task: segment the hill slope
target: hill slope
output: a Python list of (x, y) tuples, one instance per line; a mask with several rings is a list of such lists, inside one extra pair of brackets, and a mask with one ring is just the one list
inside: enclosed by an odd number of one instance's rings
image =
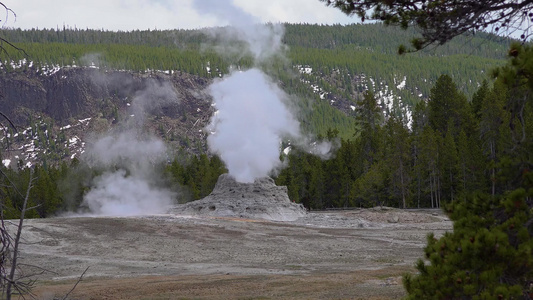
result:
[[(1, 56), (2, 66), (0, 85), (3, 97), (0, 101), (3, 109), (21, 128), (19, 135), (5, 135), (2, 142), (17, 150), (3, 154), (13, 162), (21, 159), (24, 164), (46, 158), (51, 159), (71, 158), (83, 151), (82, 146), (88, 132), (101, 132), (107, 130), (132, 115), (129, 101), (151, 82), (168, 82), (183, 100), (148, 113), (146, 127), (176, 147), (187, 149), (192, 153), (205, 152), (205, 134), (201, 131), (211, 115), (209, 99), (203, 91), (213, 79), (228, 73), (231, 67), (248, 68), (252, 63), (250, 58), (238, 56), (221, 56), (208, 47), (217, 43), (206, 31), (188, 30), (115, 32), (76, 29), (12, 30), (0, 30), (1, 35), (25, 51), (26, 53), (10, 49)], [(405, 56), (395, 55), (397, 46), (408, 41), (413, 32), (385, 27), (379, 24), (340, 26), (297, 25), (286, 24), (284, 42), (288, 45), (287, 60), (276, 60), (264, 68), (286, 92), (294, 96), (303, 130), (324, 136), (329, 128), (338, 128), (341, 137), (350, 138), (356, 131), (354, 118), (358, 99), (366, 89), (373, 90), (386, 113), (401, 115), (408, 122), (412, 105), (427, 97), (436, 79), (443, 73), (451, 75), (461, 90), (470, 97), (494, 66), (501, 64), (509, 41), (492, 36), (460, 37), (443, 47)], [(83, 123), (87, 123), (77, 131), (73, 128)]]

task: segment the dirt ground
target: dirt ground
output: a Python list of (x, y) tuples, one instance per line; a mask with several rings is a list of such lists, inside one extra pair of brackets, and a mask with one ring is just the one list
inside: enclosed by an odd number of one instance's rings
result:
[(415, 273), (414, 262), (422, 256), (427, 234), (432, 232), (439, 236), (452, 229), (451, 222), (438, 210), (360, 209), (362, 210), (310, 213), (305, 217), (293, 222), (280, 222), (234, 218), (164, 215), (140, 217), (82, 217), (27, 220), (23, 233), (24, 243), (21, 251), (23, 275), (39, 274), (30, 278), (38, 279), (33, 290), (37, 299), (61, 299), (70, 292), (80, 276), (88, 268), (82, 279), (69, 295), (68, 299), (399, 299), (405, 295), (401, 282), (402, 273)]

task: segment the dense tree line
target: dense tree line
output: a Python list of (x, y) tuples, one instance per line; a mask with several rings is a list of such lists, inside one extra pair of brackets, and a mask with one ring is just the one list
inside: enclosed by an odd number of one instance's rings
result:
[(169, 165), (166, 167), (165, 174), (173, 183), (178, 183), (181, 188), (185, 187), (186, 191), (185, 196), (180, 199), (181, 202), (200, 199), (210, 194), (214, 187), (220, 175), (227, 172), (224, 164), (218, 156), (209, 156), (204, 153), (198, 156), (192, 156), (185, 162), (177, 158)]
[[(387, 27), (380, 23), (373, 23), (371, 24), (333, 25), (287, 24), (284, 41), (291, 47), (297, 47), (323, 49), (334, 49), (348, 45), (364, 49), (372, 49), (376, 52), (387, 54), (396, 54), (397, 48), (399, 44), (409, 42), (416, 33), (413, 29), (404, 30), (394, 27)], [(510, 43), (508, 38), (501, 37), (481, 32), (474, 36), (460, 36), (446, 44), (439, 47), (429, 48), (413, 55), (414, 57), (459, 55), (463, 54), (498, 59), (504, 58)]]
[[(312, 67), (315, 73), (312, 80), (322, 86), (319, 80), (325, 78), (334, 72), (338, 72), (340, 77), (346, 78), (342, 87), (335, 88), (345, 92), (344, 97), (352, 97), (369, 88), (376, 92), (385, 90), (387, 88), (396, 92), (409, 104), (416, 104), (421, 97), (427, 97), (432, 86), (441, 74), (448, 74), (458, 82), (460, 90), (470, 96), (474, 93), (480, 83), (488, 78), (487, 74), (494, 68), (501, 64), (501, 60), (463, 54), (450, 55), (445, 57), (439, 56), (402, 56), (385, 54), (376, 51), (364, 50), (359, 49), (355, 46), (345, 46), (334, 49), (322, 49), (293, 47), (290, 56), (292, 62), (299, 65), (307, 65)], [(398, 91), (396, 87), (405, 76), (406, 82), (406, 91)], [(374, 82), (373, 87), (369, 80), (357, 80), (362, 73), (367, 78), (373, 78)]]
[[(20, 47), (30, 56), (26, 58), (25, 54), (16, 50), (11, 50), (1, 61), (7, 61), (8, 57), (16, 62), (14, 67), (11, 63), (4, 64), (4, 70), (23, 71), (33, 66), (38, 72), (45, 72), (54, 67), (83, 66), (98, 67), (104, 69), (129, 70), (146, 72), (158, 70), (162, 71), (177, 70), (209, 78), (218, 76), (228, 72), (229, 64), (213, 51), (199, 51), (191, 49), (181, 49), (166, 47), (156, 47), (140, 45), (98, 44), (75, 44), (53, 43), (18, 43)], [(234, 62), (245, 67), (251, 64), (245, 60)], [(26, 60), (22, 65), (17, 65), (20, 60)]]
[[(198, 30), (152, 30), (112, 31), (64, 27), (62, 28), (49, 28), (25, 30), (8, 28), (0, 30), (1, 36), (14, 43), (49, 43), (86, 44), (109, 44), (140, 45), (158, 47), (169, 47), (183, 49), (197, 48), (201, 45), (216, 43), (216, 32), (225, 28), (209, 28)], [(397, 45), (410, 40), (416, 31), (412, 30), (403, 31), (393, 27), (386, 27), (379, 23), (372, 24), (332, 25), (295, 24), (284, 24), (285, 30), (283, 42), (290, 47), (297, 47), (327, 49), (332, 49), (348, 45), (354, 45), (363, 48), (372, 48), (376, 51), (391, 54), (395, 53)], [(510, 43), (509, 39), (480, 32), (474, 37), (460, 37), (440, 47), (433, 49), (426, 49), (418, 55), (435, 55), (439, 56), (461, 54), (468, 54), (499, 59), (503, 58)]]
[[(335, 25), (330, 26), (285, 24), (284, 43), (289, 46), (289, 56), (293, 64), (309, 65), (321, 73), (328, 74), (333, 70), (337, 69), (346, 74), (365, 74), (391, 87), (395, 84), (393, 77), (408, 77), (410, 87), (419, 87), (425, 96), (439, 74), (446, 73), (462, 84), (461, 90), (469, 96), (483, 79), (483, 72), (487, 72), (505, 57), (510, 40), (484, 34), (472, 38), (460, 37), (442, 47), (403, 57), (394, 56), (394, 47), (408, 39), (413, 33), (384, 26), (380, 24), (354, 25), (343, 26)], [(177, 70), (208, 77), (214, 77), (227, 73), (229, 65), (234, 65), (246, 67), (250, 65), (249, 58), (221, 56), (211, 51), (209, 45), (217, 45), (216, 35), (208, 33), (208, 30), (158, 30), (119, 32), (112, 32), (100, 30), (85, 30), (64, 28), (33, 30), (8, 29), (0, 30), (0, 34), (27, 52), (25, 53), (12, 49), (0, 57), (1, 61), (18, 60), (25, 58), (39, 65), (88, 65), (92, 62), (103, 67), (144, 71), (148, 70)], [(223, 28), (211, 28), (210, 31), (223, 30)], [(208, 66), (213, 72), (207, 71)]]
[[(278, 184), (287, 185), (292, 200), (303, 203), (312, 210), (336, 207), (363, 207), (383, 205), (405, 208), (412, 207), (440, 207), (459, 199), (464, 199), (471, 191), (482, 191), (495, 195), (500, 195), (512, 188), (516, 188), (502, 172), (504, 165), (527, 159), (527, 145), (514, 141), (517, 134), (529, 136), (533, 135), (532, 126), (528, 123), (533, 112), (530, 102), (523, 109), (522, 118), (505, 109), (510, 97), (510, 90), (500, 79), (491, 86), (486, 82), (476, 92), (472, 101), (467, 101), (467, 97), (460, 92), (450, 76), (441, 75), (431, 90), (428, 102), (422, 101), (416, 106), (411, 127), (403, 120), (394, 116), (385, 118), (374, 94), (369, 91), (357, 104), (357, 116), (358, 128), (353, 139), (341, 139), (341, 145), (334, 158), (324, 161), (304, 151), (294, 150), (287, 156), (288, 167), (281, 172), (277, 179)], [(336, 132), (331, 129), (328, 139), (336, 139)], [(516, 124), (513, 131), (511, 124)]]

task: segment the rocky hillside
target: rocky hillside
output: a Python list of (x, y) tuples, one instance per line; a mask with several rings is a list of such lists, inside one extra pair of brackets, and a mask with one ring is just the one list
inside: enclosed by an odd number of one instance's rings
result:
[(93, 134), (97, 134), (134, 123), (138, 127), (156, 134), (172, 145), (196, 152), (205, 147), (205, 134), (203, 130), (213, 112), (208, 94), (202, 91), (207, 87), (209, 81), (204, 78), (180, 72), (169, 74), (158, 72), (144, 74), (126, 71), (101, 71), (96, 68), (69, 67), (44, 72), (33, 68), (0, 74), (0, 106), (2, 110), (18, 128), (16, 133), (9, 128), (2, 128), (1, 143), (8, 148), (3, 154), (3, 164), (14, 166), (18, 163), (29, 165), (39, 160), (73, 159), (83, 153), (85, 144)]

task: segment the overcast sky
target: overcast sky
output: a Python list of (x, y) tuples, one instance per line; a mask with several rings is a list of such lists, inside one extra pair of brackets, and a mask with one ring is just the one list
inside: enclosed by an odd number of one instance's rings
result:
[[(194, 8), (206, 5), (213, 0), (0, 0), (16, 13), (16, 18), (10, 13), (7, 19), (5, 14), (0, 14), (0, 18), (4, 27), (28, 29), (37, 28), (61, 28), (65, 25), (82, 29), (130, 30), (141, 29), (193, 29), (207, 27), (227, 25), (227, 22), (211, 14), (206, 14)], [(229, 1), (262, 22), (278, 22), (324, 24), (350, 24), (359, 21), (354, 17), (348, 17), (338, 10), (328, 7), (318, 0), (220, 0)]]

